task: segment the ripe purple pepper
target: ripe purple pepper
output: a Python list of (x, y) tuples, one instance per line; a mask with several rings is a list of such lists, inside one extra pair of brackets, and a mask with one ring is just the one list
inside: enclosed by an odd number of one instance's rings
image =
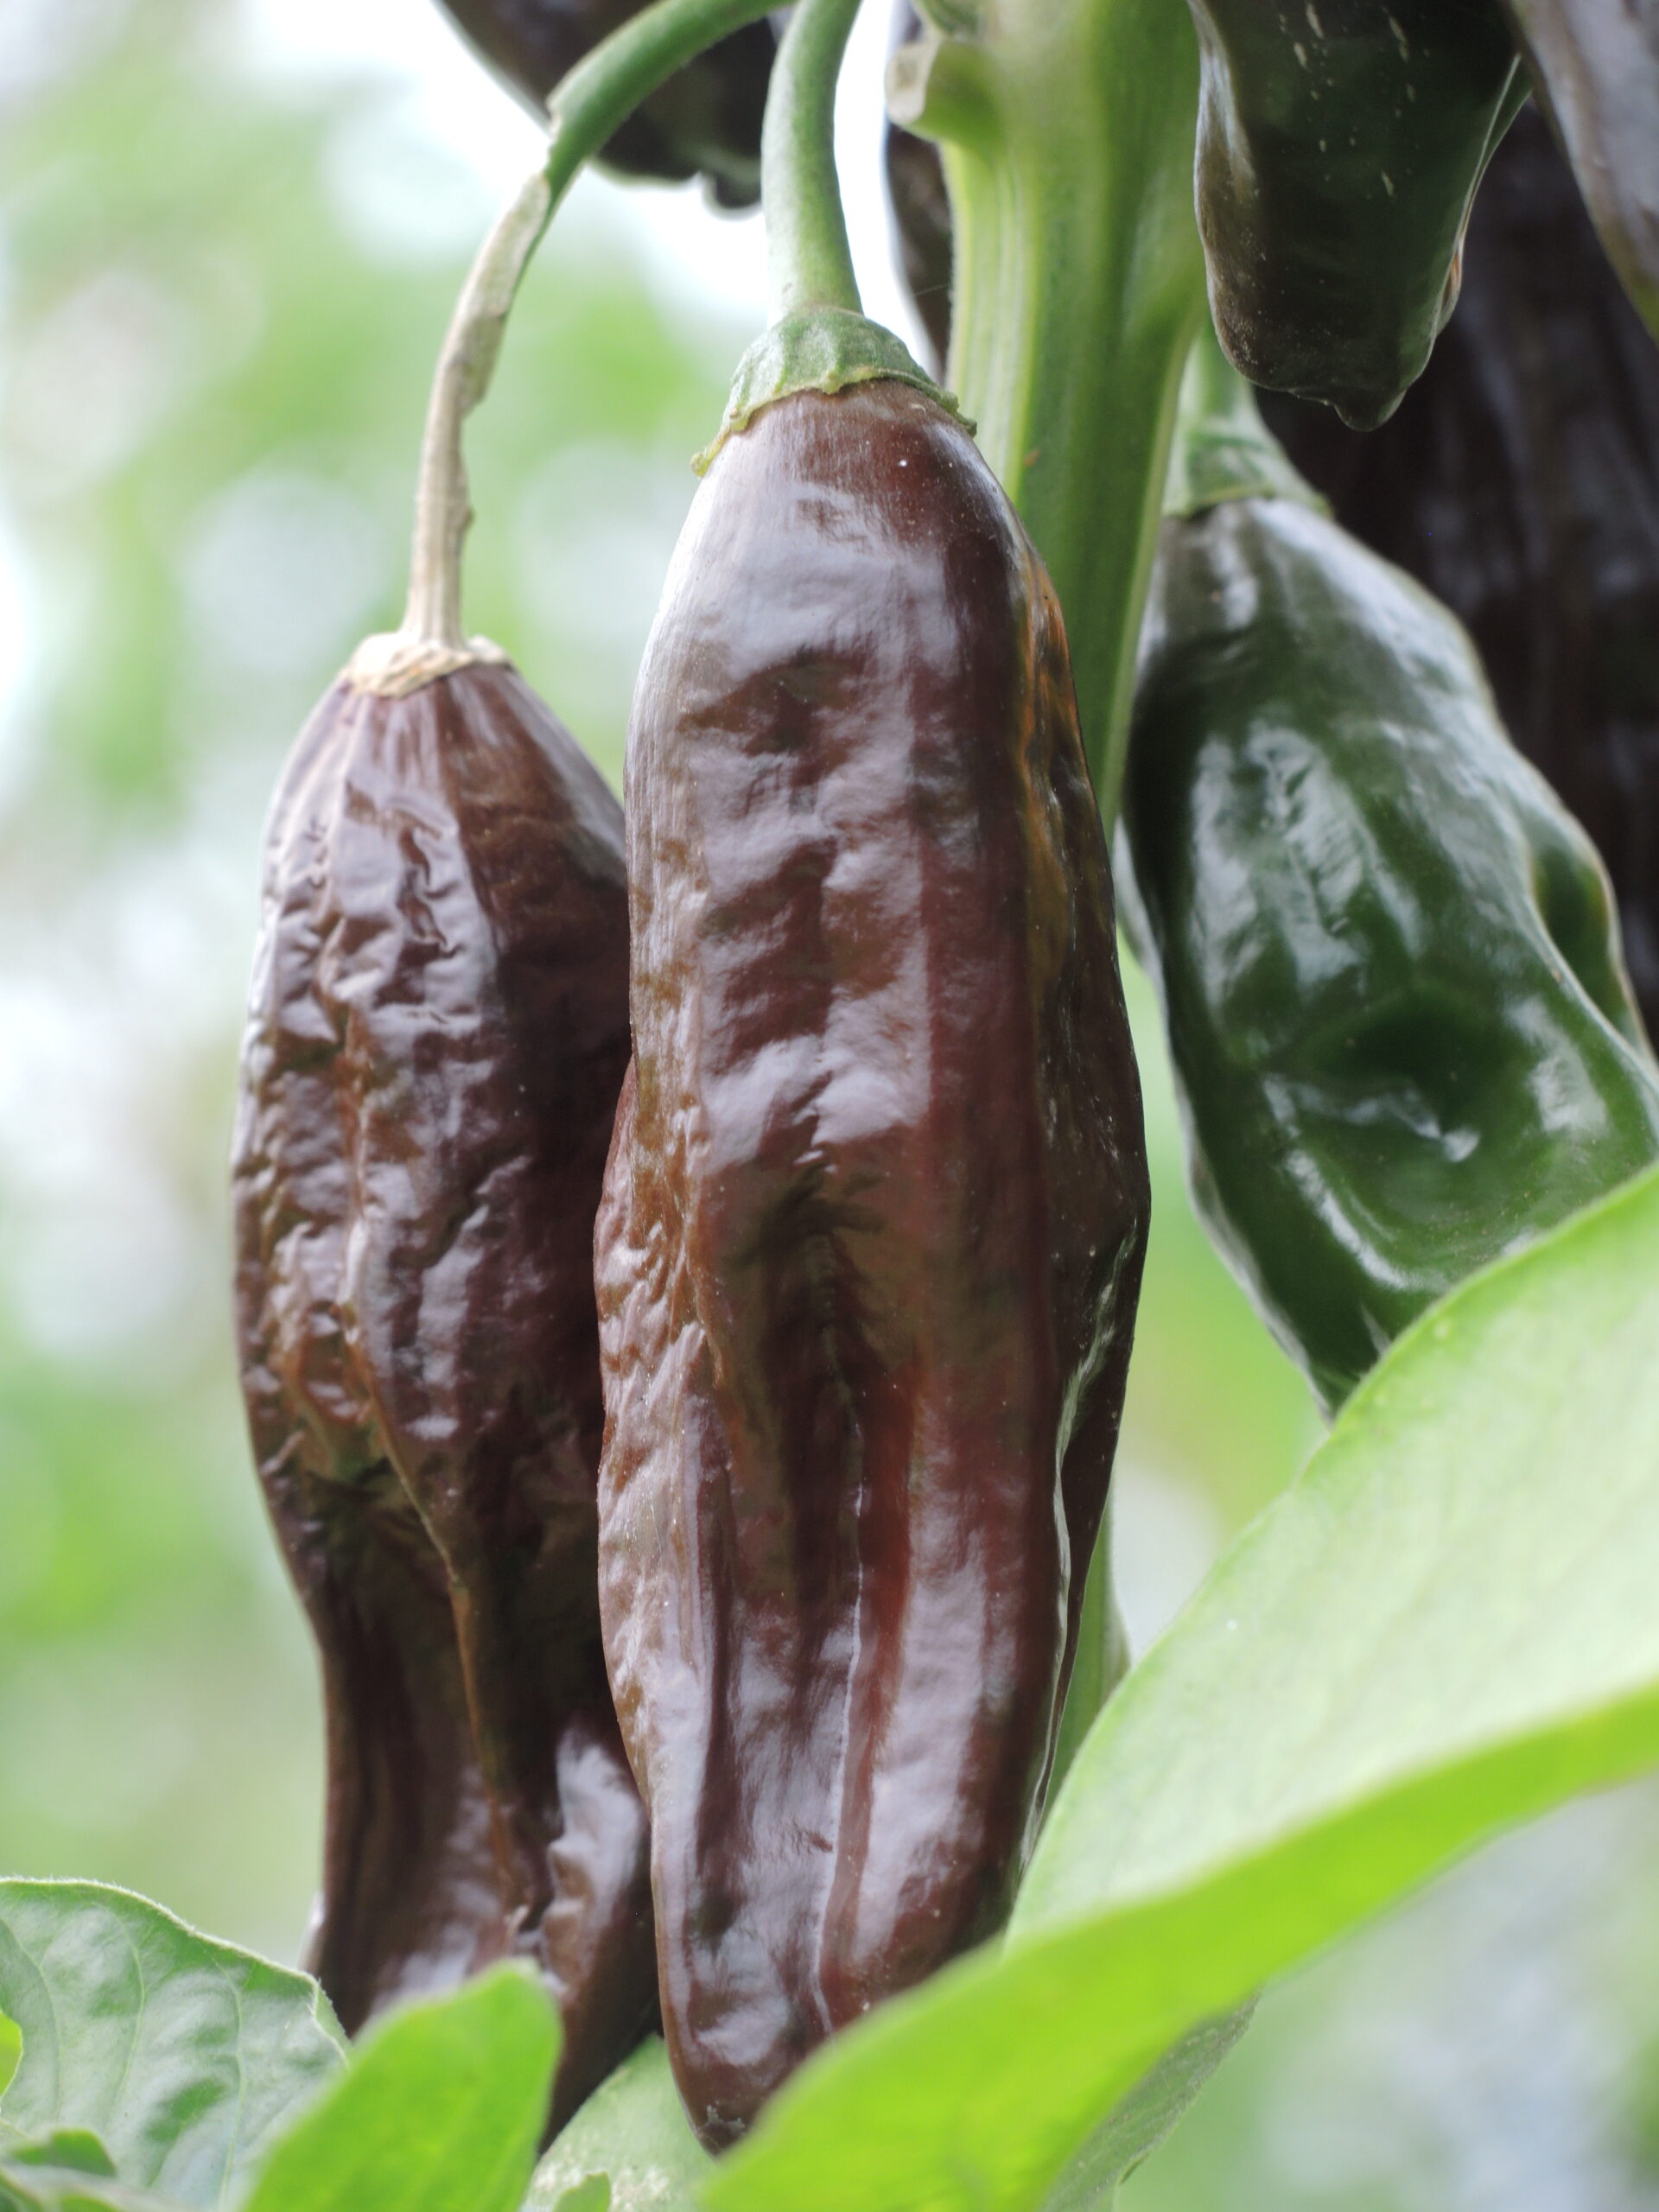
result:
[(678, 2085), (705, 2143), (728, 2143), (814, 2044), (997, 1927), (1033, 1837), (1117, 1432), (1149, 1211), (1139, 1093), (1117, 972), (1109, 856), (1084, 760), (1060, 612), (1039, 559), (964, 428), (922, 390), (886, 379), (767, 405), (717, 454), (679, 544), (637, 690), (627, 761), (634, 1062), (619, 1116), (595, 1244), (607, 1421), (601, 1489), (601, 1591), (607, 1659), (626, 1742), (651, 1814), (662, 2012)]
[(328, 1785), (324, 1875), (309, 1959), (349, 2031), (398, 1997), (453, 1984), (492, 1958), (515, 1952), (539, 1963), (564, 2016), (556, 2123), (633, 2046), (656, 2010), (644, 1813), (626, 1766), (606, 1683), (597, 1617), (595, 1484), (602, 1420), (590, 1245), (607, 1143), (628, 1051), (626, 910), (620, 810), (591, 765), (512, 668), (474, 659), (398, 691), (365, 688), (349, 670), (315, 712), (288, 765), (271, 814), (233, 1160), (241, 1368), (258, 1471), (276, 1532), (320, 1648), (327, 1706)]

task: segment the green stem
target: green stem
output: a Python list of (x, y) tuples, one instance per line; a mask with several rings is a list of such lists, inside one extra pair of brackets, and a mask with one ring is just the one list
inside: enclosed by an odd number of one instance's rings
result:
[(773, 315), (767, 328), (740, 361), (717, 435), (695, 465), (707, 470), (726, 444), (766, 408), (807, 391), (830, 396), (873, 379), (895, 380), (918, 388), (950, 412), (957, 411), (897, 336), (863, 316), (849, 248), (834, 156), (834, 115), (836, 83), (860, 0), (798, 0), (774, 67), (762, 140), (762, 192), (766, 219)]
[(1065, 607), (1091, 772), (1108, 826), (1115, 816), (1132, 690), (1135, 645), (1158, 520), (1181, 368), (1204, 309), (1203, 264), (1192, 207), (1198, 54), (1186, 9), (1166, 0), (930, 0), (930, 14), (950, 31), (899, 53), (889, 79), (896, 118), (944, 141), (957, 230), (957, 320), (949, 378), (1048, 565)]
[(463, 634), (461, 608), (461, 556), (473, 516), (462, 448), (465, 423), (488, 391), (512, 304), (525, 270), (554, 213), (576, 176), (640, 104), (703, 49), (770, 12), (768, 0), (655, 0), (654, 3), (600, 43), (556, 86), (548, 102), (551, 137), (546, 161), (521, 187), (487, 237), (468, 275), (444, 340), (429, 404), (417, 484), (409, 597), (398, 632), (366, 641), (353, 657), (347, 674), (358, 688), (398, 694), (478, 658), (500, 658), (496, 648)]
[(553, 207), (556, 207), (574, 178), (645, 99), (702, 52), (721, 39), (772, 12), (774, 0), (654, 0), (654, 3), (602, 41), (559, 82), (547, 101), (553, 136), (546, 170)]
[(1164, 501), (1166, 515), (1190, 518), (1230, 499), (1265, 497), (1287, 498), (1322, 509), (1325, 505), (1300, 477), (1262, 419), (1253, 390), (1225, 357), (1207, 315), (1192, 346), (1183, 378)]
[(823, 307), (861, 313), (842, 204), (833, 145), (837, 79), (861, 0), (798, 0), (775, 62), (765, 118), (762, 143), (762, 194), (766, 226), (772, 309), (773, 319)]

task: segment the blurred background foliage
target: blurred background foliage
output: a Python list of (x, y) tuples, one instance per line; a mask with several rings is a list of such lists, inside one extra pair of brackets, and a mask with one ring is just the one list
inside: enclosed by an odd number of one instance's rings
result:
[[(301, 1943), (320, 1831), (320, 1726), (309, 1648), (262, 1520), (241, 1427), (229, 1332), (225, 1169), (264, 804), (286, 746), (353, 643), (399, 613), (412, 460), (433, 353), (467, 257), (503, 186), (532, 159), (533, 130), (418, 1), (0, 0), (0, 1867), (127, 1883), (219, 1934), (290, 1958)], [(1124, 2192), (1124, 2212), (1630, 2212), (1659, 2205), (1659, 1799), (1649, 1789), (1586, 1806), (1508, 1843), (1264, 2004), (1257, 2026), (1191, 2120)], [(479, 521), (468, 568), (468, 620), (504, 643), (616, 780), (633, 665), (732, 361), (760, 320), (756, 225), (718, 221), (696, 198), (583, 184), (532, 273), (472, 451)], [(1134, 976), (1158, 1209), (1117, 1495), (1124, 1604), (1139, 1647), (1168, 1618), (1223, 1543), (1292, 1474), (1319, 1433), (1305, 1390), (1211, 1254), (1185, 1205), (1176, 1116), (1148, 993)], [(880, 256), (871, 24), (849, 195), (867, 266)]]

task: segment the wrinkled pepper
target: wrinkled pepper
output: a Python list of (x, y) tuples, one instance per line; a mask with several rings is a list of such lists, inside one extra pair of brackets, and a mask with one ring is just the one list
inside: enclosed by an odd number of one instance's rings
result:
[(633, 1044), (594, 1242), (607, 1421), (601, 1488), (601, 1609), (616, 1710), (649, 1812), (664, 2028), (680, 2094), (705, 2145), (728, 2144), (815, 2044), (997, 1927), (1033, 1838), (1110, 1473), (1146, 1240), (1148, 1197), (1139, 1091), (1116, 963), (1110, 863), (1085, 766), (1059, 605), (1023, 528), (955, 410), (891, 335), (861, 317), (833, 175), (833, 82), (858, 0), (802, 0), (783, 44), (767, 124), (766, 194), (779, 320), (751, 352), (674, 557), (637, 683), (626, 763)]
[(1541, 117), (1530, 109), (1519, 118), (1492, 162), (1471, 218), (1461, 305), (1394, 422), (1368, 436), (1347, 431), (1329, 411), (1266, 394), (1262, 411), (1294, 461), (1352, 534), (1415, 577), (1455, 613), (1478, 645), (1507, 730), (1592, 835), (1615, 884), (1631, 980), (1649, 1033), (1659, 1034), (1659, 353), (1601, 252), (1571, 173)]
[(271, 813), (234, 1152), (238, 1328), (254, 1452), (272, 1520), (321, 1651), (328, 1730), (326, 1865), (308, 1959), (350, 2032), (395, 1999), (454, 1982), (493, 1957), (517, 1952), (542, 1966), (565, 2021), (555, 2122), (630, 2050), (655, 2013), (645, 1826), (607, 1691), (597, 1609), (595, 1485), (602, 1420), (590, 1244), (606, 1148), (628, 1052), (626, 912), (620, 809), (588, 760), (512, 668), (478, 660), (390, 692), (348, 671), (313, 715), (288, 765)]
[(627, 903), (620, 810), (594, 768), (496, 648), (461, 627), (461, 556), (471, 514), (461, 434), (489, 384), (518, 283), (559, 197), (632, 96), (664, 80), (706, 18), (689, 3), (603, 48), (561, 92), (553, 155), (506, 207), (474, 263), (440, 353), (421, 451), (408, 606), (400, 629), (361, 645), (303, 732), (283, 775), (266, 834), (262, 918), (244, 1046), (233, 1161), (238, 1341), (256, 1463), (279, 1541), (320, 1649), (327, 1708), (327, 1789), (323, 1879), (308, 1957), (349, 2031), (401, 1996), (445, 1986), (503, 1954), (538, 1963), (564, 2021), (549, 2125), (556, 2126), (632, 2047), (657, 2015), (646, 1822), (609, 1699), (598, 1612), (596, 1491), (603, 1413), (591, 1245), (606, 1154), (629, 1049)]
[[(715, 200), (730, 208), (749, 206), (758, 198), (761, 124), (776, 41), (772, 24), (764, 19), (749, 23), (699, 54), (641, 104), (606, 143), (602, 159), (626, 174), (677, 181), (703, 172)], [(605, 37), (640, 12), (645, 0), (440, 0), (475, 51), (512, 91), (545, 123), (547, 98), (563, 76)]]
[(1650, 0), (1501, 0), (1505, 14), (1528, 64), (1535, 88), (1569, 156), (1605, 249), (1649, 327), (1659, 337), (1659, 11)]
[[(1505, 737), (1470, 642), (1447, 610), (1285, 488), (1283, 460), (1268, 459), (1267, 496), (1245, 496), (1249, 470), (1206, 505), (1200, 454), (1194, 510), (1164, 522), (1140, 671), (1123, 813), (1136, 938), (1160, 990), (1189, 1136), (1193, 1194), (1213, 1236), (1328, 1410), (1336, 1407), (1397, 1332), (1467, 1273), (1533, 1237), (1659, 1157), (1659, 1087), (1623, 969), (1606, 879), (1590, 841)], [(1239, 461), (1249, 432), (1230, 449), (1212, 423), (1199, 425), (1211, 459)]]
[(1517, 57), (1495, 0), (1191, 0), (1202, 54), (1196, 194), (1215, 326), (1233, 363), (1254, 383), (1325, 402), (1359, 428), (1385, 420), (1421, 368), (1457, 298), (1459, 242), (1485, 162), (1523, 95)]

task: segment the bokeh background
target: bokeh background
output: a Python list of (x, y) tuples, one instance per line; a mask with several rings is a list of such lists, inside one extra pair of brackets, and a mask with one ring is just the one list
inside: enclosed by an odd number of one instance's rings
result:
[[(354, 640), (398, 614), (414, 453), (432, 355), (467, 257), (499, 199), (534, 160), (537, 134), (423, 0), (0, 0), (0, 1867), (126, 1883), (213, 1931), (291, 1959), (304, 1930), (320, 1827), (321, 1728), (309, 1647), (261, 1518), (234, 1392), (225, 1171), (264, 805), (286, 746)], [(1631, 2212), (1659, 2207), (1659, 1796), (1649, 1787), (1586, 1804), (1499, 1847), (1280, 1991), (1193, 2115), (1123, 2192), (1124, 2212)], [(765, 315), (760, 223), (715, 218), (696, 194), (583, 181), (532, 272), (471, 453), (479, 519), (468, 567), (468, 620), (500, 640), (617, 780), (632, 673), (732, 363)], [(1143, 1649), (1233, 1533), (1292, 1475), (1319, 1434), (1305, 1390), (1210, 1253), (1185, 1198), (1178, 1123), (1148, 993), (1133, 976), (1158, 1209), (1117, 1496), (1124, 1606)], [(889, 320), (905, 314), (887, 266), (877, 167), (882, 10), (872, 0), (842, 92), (842, 149), (868, 302)]]

